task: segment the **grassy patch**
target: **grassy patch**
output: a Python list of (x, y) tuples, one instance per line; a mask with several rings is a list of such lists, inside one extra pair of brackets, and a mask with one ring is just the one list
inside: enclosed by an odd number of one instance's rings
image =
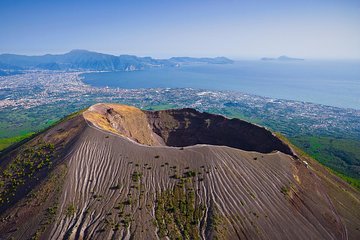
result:
[[(68, 105), (65, 107), (59, 107), (59, 103), (51, 105), (34, 107), (34, 108), (23, 110), (25, 109), (3, 109), (1, 113), (0, 124), (0, 139), (10, 138), (27, 134), (40, 131), (56, 123), (60, 120), (66, 116), (71, 113), (79, 110), (79, 108), (74, 106)], [(72, 115), (76, 115), (78, 112), (71, 114)]]
[(25, 133), (25, 134), (13, 137), (4, 138), (0, 138), (0, 151), (15, 143), (30, 137), (35, 133), (33, 132), (28, 132), (30, 133)]
[(204, 213), (205, 209), (201, 204), (197, 204), (195, 193), (193, 186), (193, 182), (190, 178), (178, 180), (178, 183), (171, 189), (166, 190), (157, 195), (155, 213), (156, 223), (158, 230), (158, 234), (160, 238), (167, 237), (171, 239), (200, 239), (200, 233), (198, 227), (198, 225)]
[(33, 147), (28, 147), (22, 150), (17, 154), (12, 161), (5, 169), (1, 171), (0, 176), (0, 204), (5, 203), (5, 202), (9, 203), (14, 196), (19, 186), (24, 185), (27, 180), (31, 178), (35, 177), (36, 173), (42, 169), (46, 167), (50, 167), (55, 153), (54, 149), (54, 145), (50, 143), (40, 143)]
[(288, 187), (284, 186), (283, 185), (280, 189), (280, 192), (285, 196), (287, 196), (289, 194), (290, 190)]
[(305, 136), (300, 136), (298, 137), (290, 138), (291, 141), (302, 149), (311, 156), (317, 160), (321, 163), (329, 167), (335, 171), (347, 176), (351, 178), (360, 179), (360, 142), (352, 139), (337, 138), (329, 137)]
[(75, 214), (76, 208), (74, 204), (72, 203), (68, 205), (66, 209), (66, 216), (69, 217), (73, 216)]
[(138, 183), (140, 180), (142, 176), (142, 173), (140, 173), (136, 171), (135, 170), (131, 176), (132, 181), (136, 183)]
[[(343, 139), (327, 137), (306, 136), (293, 138), (288, 139), (279, 133), (277, 133), (277, 136), (293, 147), (300, 156), (312, 158), (324, 165), (329, 171), (338, 176), (356, 188), (360, 190), (360, 174), (359, 170), (360, 162), (359, 158), (360, 150), (360, 142), (352, 139)], [(348, 152), (348, 154), (344, 154), (344, 152)], [(357, 169), (350, 170), (355, 167)], [(340, 153), (334, 153), (338, 151)]]
[(183, 177), (185, 178), (189, 178), (194, 177), (196, 176), (196, 172), (192, 171), (187, 171), (183, 173)]
[(354, 178), (352, 178), (341, 173), (335, 171), (331, 169), (329, 169), (330, 171), (344, 180), (348, 183), (353, 186), (359, 190), (360, 190), (360, 179)]
[(69, 115), (69, 109), (63, 109), (56, 107), (57, 110), (52, 111), (46, 108), (42, 109), (34, 108), (31, 110), (34, 112), (29, 112), (18, 110), (11, 111), (5, 110), (0, 115), (2, 118), (0, 121), (0, 152), (13, 144), (37, 134), (45, 131), (54, 125), (70, 119), (80, 114), (87, 109), (84, 109), (74, 112)]

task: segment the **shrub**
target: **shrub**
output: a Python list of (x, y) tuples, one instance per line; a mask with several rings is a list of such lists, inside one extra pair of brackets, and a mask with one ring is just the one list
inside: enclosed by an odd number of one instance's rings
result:
[(75, 204), (70, 203), (72, 204), (69, 204), (66, 210), (66, 216), (70, 217), (74, 215), (76, 210), (76, 209), (74, 205)]

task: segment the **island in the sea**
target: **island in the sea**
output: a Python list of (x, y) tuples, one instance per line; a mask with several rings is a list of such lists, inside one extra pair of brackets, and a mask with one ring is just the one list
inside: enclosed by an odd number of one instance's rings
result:
[(306, 59), (298, 58), (289, 57), (287, 56), (283, 55), (276, 58), (272, 58), (266, 57), (261, 58), (261, 60), (266, 61), (303, 61)]

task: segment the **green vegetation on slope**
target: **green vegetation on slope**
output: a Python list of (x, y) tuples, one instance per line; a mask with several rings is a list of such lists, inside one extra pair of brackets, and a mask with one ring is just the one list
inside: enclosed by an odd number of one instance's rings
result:
[(329, 137), (313, 136), (300, 136), (289, 139), (296, 145), (303, 149), (307, 153), (315, 158), (320, 162), (340, 172), (345, 173), (352, 177), (359, 177), (360, 171), (360, 142), (350, 139), (341, 139)]
[(158, 228), (158, 234), (160, 238), (168, 237), (171, 239), (200, 239), (200, 234), (198, 226), (200, 222), (205, 210), (204, 206), (197, 204), (193, 181), (193, 177), (189, 175), (189, 176), (180, 179), (178, 183), (171, 189), (166, 190), (158, 194), (156, 202), (155, 212), (156, 224)]
[[(288, 140), (285, 136), (280, 133), (276, 133), (277, 136), (292, 147), (293, 149), (294, 147), (295, 151), (303, 157), (308, 157), (312, 158), (316, 160), (325, 166), (328, 170), (329, 171), (338, 176), (356, 188), (360, 190), (360, 179), (355, 177), (349, 177), (349, 176), (331, 168), (322, 163), (313, 155), (312, 154), (305, 151), (295, 144), (292, 140)], [(318, 137), (314, 137), (315, 141), (317, 138)], [(354, 142), (357, 143), (357, 141)], [(322, 147), (324, 147), (323, 144)]]
[(30, 109), (2, 109), (1, 114), (2, 118), (0, 118), (0, 139), (4, 139), (21, 136), (27, 134), (40, 131), (56, 123), (65, 117), (74, 112), (79, 111), (79, 107), (71, 105), (64, 107), (59, 107), (59, 105), (55, 104), (51, 105), (35, 107)]
[(0, 138), (0, 151), (4, 149), (13, 144), (30, 137), (35, 133), (33, 132), (28, 132), (30, 133), (25, 133), (25, 134), (13, 137), (5, 138)]
[[(16, 129), (16, 131), (10, 131), (10, 129), (8, 129), (0, 131), (0, 152), (5, 149), (20, 142), (21, 141), (26, 139), (30, 139), (40, 133), (45, 131), (53, 126), (62, 122), (70, 119), (78, 115), (87, 109), (88, 108), (84, 108), (84, 109), (74, 112), (69, 115), (65, 116), (61, 118), (56, 118), (50, 121), (50, 120), (45, 122), (45, 124), (41, 124), (36, 127), (27, 129), (28, 128), (24, 126), (24, 128)], [(5, 123), (3, 123), (0, 119), (0, 126)], [(36, 132), (31, 132), (30, 129), (38, 131)], [(13, 135), (17, 133), (20, 132), (20, 134), (18, 135)], [(5, 135), (6, 136), (12, 136), (10, 137), (1, 137)]]
[(341, 178), (347, 182), (351, 185), (360, 190), (360, 179), (349, 177), (341, 173), (335, 171), (331, 169), (329, 169), (330, 171)]
[(321, 163), (333, 170), (336, 174), (340, 176), (348, 182), (357, 187), (360, 188), (360, 142), (352, 139), (338, 138), (318, 136), (299, 136), (290, 138), (291, 141), (305, 152)]
[(20, 151), (15, 158), (5, 169), (1, 169), (0, 174), (0, 205), (6, 202), (9, 203), (11, 199), (15, 196), (19, 186), (24, 185), (26, 181), (34, 177), (35, 173), (39, 171), (45, 167), (50, 167), (52, 163), (52, 159), (54, 156), (54, 145), (50, 143), (40, 143), (33, 147), (28, 147)]

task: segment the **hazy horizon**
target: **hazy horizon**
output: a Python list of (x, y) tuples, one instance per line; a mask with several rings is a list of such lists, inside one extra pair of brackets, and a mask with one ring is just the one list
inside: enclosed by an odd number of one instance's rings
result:
[(216, 56), (224, 56), (237, 59), (246, 58), (275, 57), (282, 55), (305, 58), (322, 59), (360, 59), (360, 53), (360, 1), (341, 1), (336, 0), (326, 1), (300, 1), (296, 3), (282, 0), (270, 1), (202, 1), (183, 1), (179, 2), (158, 0), (154, 1), (133, 1), (129, 2), (111, 1), (104, 3), (92, 1), (66, 1), (54, 2), (38, 0), (32, 1), (13, 1), (5, 0), (0, 2), (0, 26), (2, 30), (0, 41), (0, 53), (9, 53), (29, 55), (36, 55), (65, 53), (73, 49), (81, 49), (117, 55), (126, 54), (164, 58), (175, 56), (211, 57)]
[[(0, 55), (7, 54), (15, 55), (32, 56), (42, 56), (50, 54), (51, 55), (60, 55), (68, 53), (74, 50), (82, 50), (92, 52), (116, 56), (125, 55), (133, 55), (139, 57), (151, 57), (157, 59), (167, 59), (173, 57), (191, 57), (200, 58), (205, 57), (203, 58), (211, 57), (209, 58), (220, 57), (225, 57), (235, 61), (242, 61), (261, 60), (261, 58), (277, 58), (283, 56), (294, 58), (302, 58), (302, 56), (283, 54), (272, 55), (246, 56), (234, 56), (230, 57), (226, 55), (222, 54), (216, 55), (196, 55), (198, 56), (181, 54), (175, 55), (149, 55), (133, 54), (125, 52), (121, 53), (113, 52), (100, 52), (95, 50), (83, 49), (70, 49), (63, 52), (50, 52), (35, 54), (28, 54), (12, 52), (0, 52)], [(316, 57), (304, 58), (305, 60), (316, 61), (360, 61), (360, 56), (356, 58), (326, 58)]]

